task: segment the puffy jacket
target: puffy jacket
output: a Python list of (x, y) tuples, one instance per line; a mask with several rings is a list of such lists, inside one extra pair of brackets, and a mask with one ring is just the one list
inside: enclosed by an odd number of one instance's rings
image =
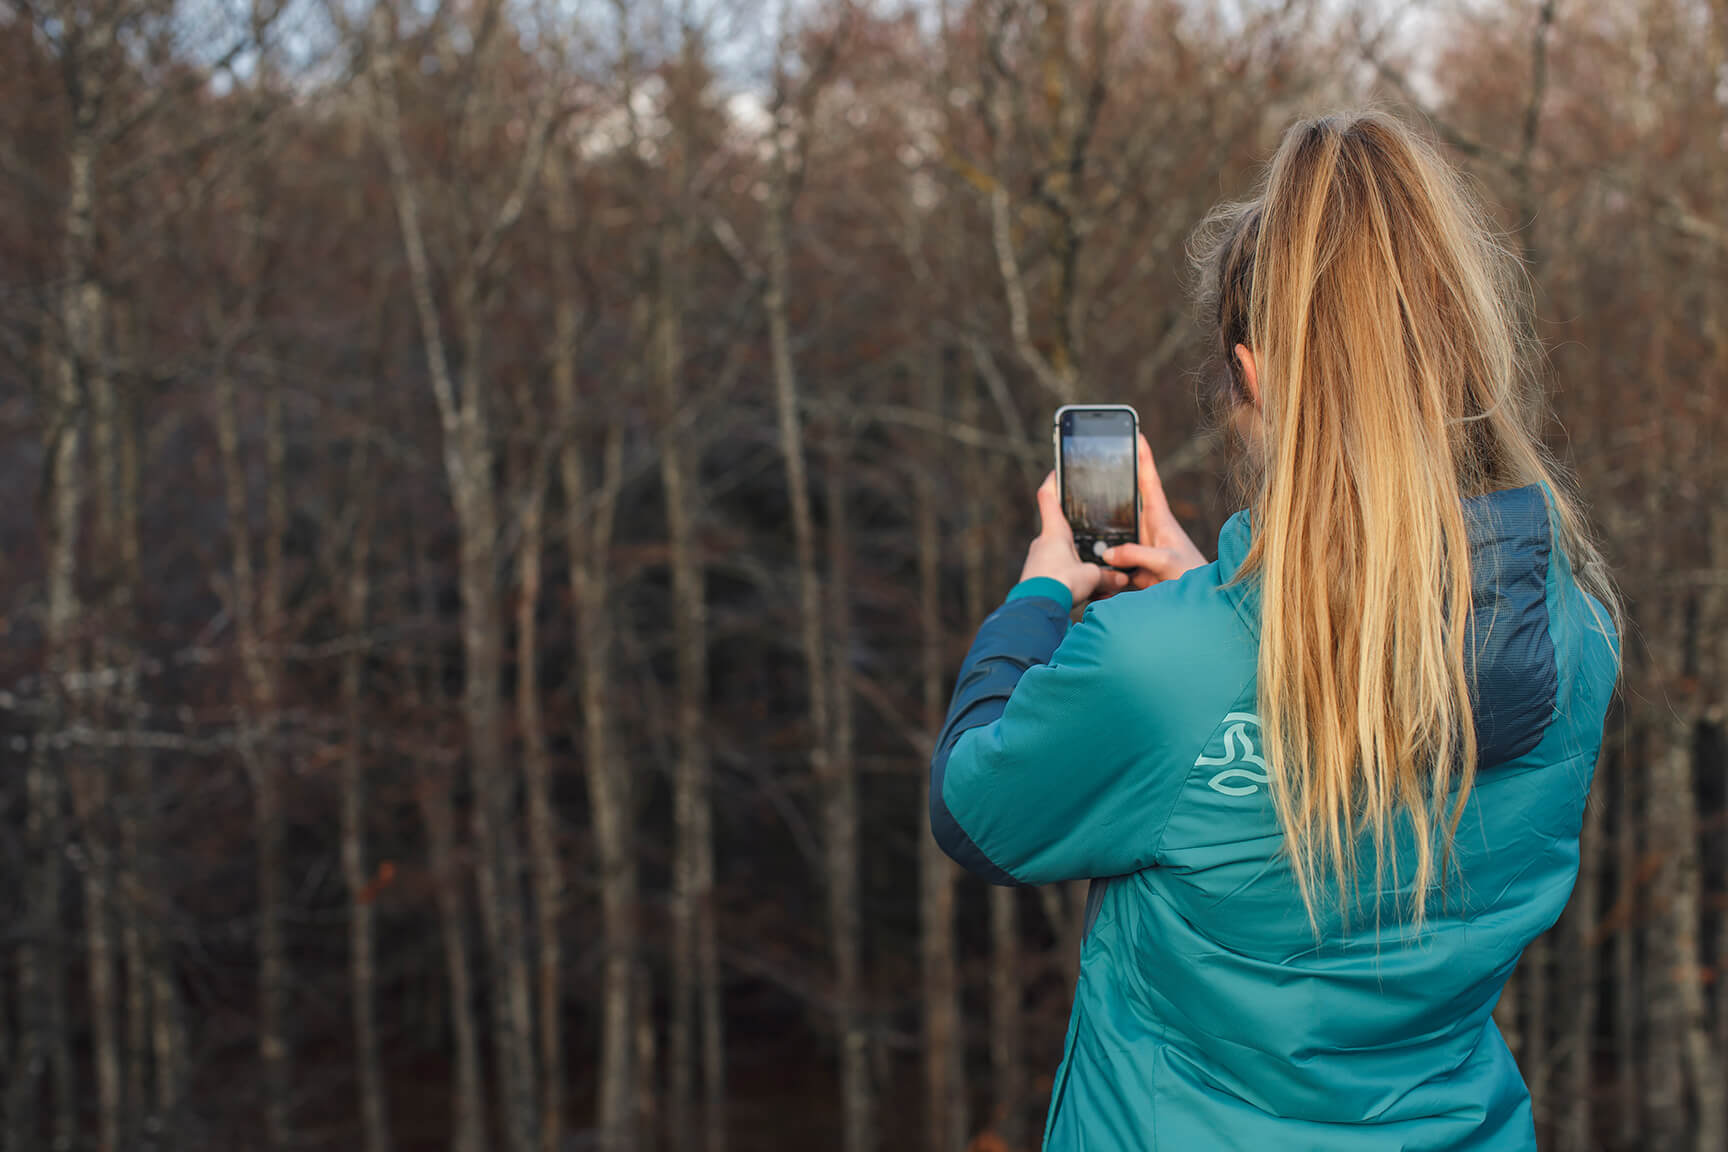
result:
[[(1524, 947), (1558, 919), (1576, 880), (1580, 826), (1619, 662), (1618, 640), (1600, 605), (1577, 585), (1556, 538), (1543, 488), (1531, 485), (1467, 501), (1472, 554), (1471, 696), (1480, 750), (1478, 775), (1453, 843), (1453, 869), (1419, 936), (1405, 929), (1392, 890), (1345, 915), (1322, 901), (1318, 937), (1294, 883), (1266, 783), (1257, 708), (1258, 589), (1229, 583), (1251, 543), (1249, 516), (1239, 512), (1221, 529), (1217, 561), (1166, 583), (1096, 603), (1071, 627), (1069, 592), (1053, 579), (1023, 581), (983, 624), (962, 670), (932, 765), (931, 822), (942, 848), (971, 871), (1004, 885), (1093, 878), (1065, 1053), (1054, 1083), (1043, 1145), (1048, 1151), (1249, 1149), (1254, 1152), (1535, 1149), (1529, 1095), (1491, 1013)], [(1372, 856), (1358, 874), (1373, 887)]]

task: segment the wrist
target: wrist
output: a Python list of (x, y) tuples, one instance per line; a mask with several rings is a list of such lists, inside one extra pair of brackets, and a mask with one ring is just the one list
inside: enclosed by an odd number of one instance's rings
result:
[(1007, 601), (1030, 598), (1040, 598), (1053, 600), (1060, 605), (1064, 613), (1071, 612), (1075, 601), (1073, 590), (1063, 581), (1046, 575), (1027, 575), (1023, 573), (1022, 578), (1008, 594)]

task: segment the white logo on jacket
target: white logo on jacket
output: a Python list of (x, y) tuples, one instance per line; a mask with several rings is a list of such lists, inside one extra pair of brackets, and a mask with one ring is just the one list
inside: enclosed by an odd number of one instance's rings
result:
[[(1245, 712), (1230, 712), (1224, 718), (1224, 756), (1208, 757), (1203, 753), (1195, 760), (1195, 766), (1216, 766), (1224, 768), (1208, 780), (1209, 787), (1222, 794), (1235, 797), (1253, 795), (1259, 791), (1261, 785), (1270, 785), (1264, 759), (1256, 753), (1255, 744), (1262, 721), (1256, 714)], [(1254, 735), (1249, 734), (1249, 725), (1253, 725)]]

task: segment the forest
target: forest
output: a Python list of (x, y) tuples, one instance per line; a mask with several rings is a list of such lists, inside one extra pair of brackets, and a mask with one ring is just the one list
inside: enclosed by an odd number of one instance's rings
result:
[(614, 1152), (901, 1148), (1017, 1152), (1037, 1147), (1076, 969), (1084, 890), (988, 888), (936, 849), (925, 809), (930, 748), (972, 631), (1016, 579), (1050, 457), (1049, 413), (1069, 401), (1135, 404), (1177, 513), (1205, 552), (1237, 502), (1186, 250), (1214, 204), (1247, 195), (1285, 127), (1300, 116), (1373, 103), (1414, 123), (1466, 171), (1527, 266), (1554, 410), (1551, 447), (1572, 469), (1628, 604), (1623, 673), (1585, 818), (1582, 868), (1565, 917), (1529, 949), (1496, 1013), (1529, 1084), (1542, 1148), (1722, 1152), (1728, 1137), (1728, 2), (1709, 0), (438, 0), (0, 0), (0, 975), (0, 1146), (11, 1152), (286, 1149)]

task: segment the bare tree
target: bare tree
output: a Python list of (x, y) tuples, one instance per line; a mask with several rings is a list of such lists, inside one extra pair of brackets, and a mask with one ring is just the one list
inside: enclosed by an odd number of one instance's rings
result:
[(775, 57), (764, 246), (767, 276), (764, 292), (779, 439), (790, 503), (799, 599), (799, 631), (809, 697), (809, 759), (820, 797), (823, 828), (823, 874), (835, 975), (834, 1024), (839, 1047), (843, 1146), (847, 1152), (863, 1152), (874, 1145), (868, 1038), (860, 1015), (861, 940), (858, 934), (855, 782), (849, 755), (837, 764), (833, 673), (806, 466), (798, 382), (790, 331), (790, 235), (793, 205), (808, 152), (810, 123), (837, 46), (833, 37), (799, 81), (791, 75), (791, 28), (789, 12), (783, 11), (780, 45)]
[[(1587, 803), (1581, 841), (1579, 879), (1566, 918), (1567, 961), (1566, 988), (1573, 1002), (1568, 1005), (1563, 1045), (1566, 1074), (1563, 1107), (1557, 1104), (1552, 1111), (1561, 1148), (1584, 1152), (1591, 1146), (1594, 1064), (1596, 1049), (1598, 983), (1601, 943), (1599, 925), (1607, 800), (1599, 793)], [(1611, 759), (1606, 750), (1595, 779), (1601, 780)]]
[[(934, 1152), (952, 1152), (965, 1146), (968, 1134), (965, 1101), (964, 1035), (960, 1008), (955, 917), (957, 870), (928, 832), (929, 775), (921, 769), (920, 805), (916, 815), (919, 837), (920, 921), (926, 1108), (926, 1146)], [(947, 647), (941, 612), (942, 546), (938, 466), (940, 443), (913, 465), (914, 511), (918, 569), (917, 591), (920, 643), (921, 721), (923, 731), (932, 738), (941, 728), (946, 707)], [(925, 400), (938, 420), (943, 414), (945, 384), (941, 350), (933, 347), (926, 353)], [(927, 746), (925, 760), (934, 754), (934, 746)]]
[[(503, 726), (501, 614), (495, 577), (499, 567), (498, 507), (484, 365), (484, 319), (498, 284), (496, 263), (505, 236), (519, 220), (540, 172), (558, 109), (558, 83), (545, 78), (506, 183), (494, 202), (465, 222), (472, 241), (454, 256), (452, 303), (461, 354), (459, 371), (452, 368), (421, 212), (423, 188), (410, 163), (398, 100), (397, 43), (387, 5), (374, 9), (369, 110), (387, 162), (431, 386), (443, 435), (443, 461), (459, 528), (465, 713), (476, 796), (474, 819), (480, 849), (479, 890), (490, 965), (503, 999), (493, 1021), (506, 1145), (513, 1152), (529, 1152), (537, 1142), (531, 1015), (514, 826), (514, 784), (505, 755)], [(472, 71), (481, 73), (501, 48), (502, 17), (488, 4), (471, 33)], [(470, 117), (459, 126), (469, 136), (491, 130)]]
[[(259, 1053), (263, 1079), (266, 1142), (277, 1151), (290, 1142), (289, 1047), (286, 1031), (288, 971), (282, 920), (282, 768), (277, 734), (282, 673), (279, 653), (284, 634), (283, 561), (287, 522), (281, 397), (275, 390), (265, 394), (264, 445), (267, 520), (262, 577), (255, 570), (249, 510), (250, 483), (242, 459), (239, 405), (233, 362), (239, 343), (256, 335), (261, 284), (255, 252), (242, 257), (241, 279), (248, 285), (234, 317), (218, 317), (219, 347), (215, 372), (216, 428), (222, 461), (231, 552), (229, 594), (245, 688), (238, 710), (239, 747), (253, 792), (254, 834), (257, 846), (259, 985)], [(248, 235), (259, 236), (262, 226), (254, 197)]]
[(590, 477), (594, 467), (582, 447), (592, 422), (585, 419), (576, 387), (581, 313), (570, 250), (577, 221), (569, 158), (562, 149), (554, 149), (548, 167), (548, 212), (556, 242), (552, 259), (556, 294), (551, 359), (555, 409), (561, 431), (559, 466), (565, 509), (565, 537), (574, 614), (579, 703), (583, 726), (583, 747), (601, 893), (603, 958), (598, 1123), (600, 1143), (605, 1152), (632, 1152), (637, 1146), (635, 1105), (638, 1089), (634, 1060), (639, 937), (638, 872), (634, 856), (632, 791), (625, 765), (613, 749), (609, 703), (612, 670), (611, 551), (618, 495), (622, 482), (622, 424), (611, 420), (604, 429), (597, 483)]
[(340, 808), (342, 869), (349, 896), (348, 922), (349, 974), (359, 1099), (367, 1152), (390, 1152), (391, 1141), (380, 1056), (376, 1000), (376, 961), (372, 900), (376, 889), (367, 858), (366, 815), (367, 810), (365, 728), (362, 698), (370, 590), (370, 567), (376, 503), (369, 488), (373, 478), (367, 442), (362, 435), (351, 445), (346, 487), (356, 505), (349, 552), (343, 576), (340, 617), (347, 644), (342, 660), (341, 683), (344, 734)]
[[(672, 909), (669, 1134), (675, 1147), (723, 1149), (725, 1132), (723, 1038), (721, 1027), (710, 768), (706, 735), (708, 634), (704, 563), (696, 533), (700, 518), (700, 460), (683, 382), (685, 367), (684, 327), (698, 217), (696, 172), (703, 60), (697, 30), (686, 19), (679, 62), (669, 73), (668, 120), (671, 135), (665, 157), (665, 209), (655, 232), (649, 356), (661, 426), (660, 473), (665, 502), (676, 672), (674, 800), (675, 851)], [(696, 1067), (703, 1068), (703, 1107), (699, 1124), (695, 1107)]]

